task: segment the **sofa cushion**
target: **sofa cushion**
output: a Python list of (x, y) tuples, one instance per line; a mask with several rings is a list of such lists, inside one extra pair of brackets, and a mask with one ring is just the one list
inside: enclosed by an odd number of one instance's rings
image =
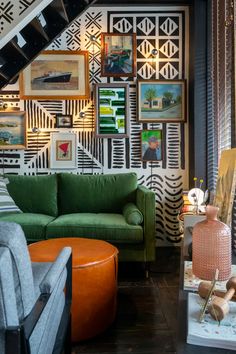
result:
[(46, 231), (46, 226), (55, 218), (47, 215), (28, 213), (22, 213), (20, 214), (15, 214), (1, 215), (0, 213), (0, 221), (5, 221), (14, 222), (21, 225), (22, 228), (25, 234), (27, 241), (32, 241), (41, 240), (45, 239)]
[(15, 203), (14, 201), (9, 194), (6, 184), (7, 180), (5, 179), (1, 179), (0, 177), (0, 211), (1, 215), (3, 212), (4, 214), (9, 213), (20, 213), (22, 212)]
[(134, 203), (127, 203), (123, 208), (123, 214), (127, 223), (131, 225), (138, 225), (142, 224), (143, 220), (143, 216), (142, 214)]
[(141, 226), (128, 225), (123, 215), (119, 214), (106, 214), (102, 213), (98, 214), (90, 213), (76, 213), (74, 214), (69, 214), (60, 216), (49, 224), (46, 231), (46, 238), (71, 237), (81, 237), (105, 240), (114, 243), (139, 243), (143, 242), (143, 230)]
[(6, 176), (8, 177), (10, 183), (7, 186), (8, 191), (15, 202), (22, 211), (26, 213), (37, 213), (54, 216), (57, 216), (58, 212), (57, 207), (57, 175), (41, 176), (32, 176), (10, 175)]
[(59, 203), (59, 214), (82, 213), (122, 213), (122, 209), (125, 204), (129, 202), (135, 202), (137, 185), (137, 177), (135, 173), (104, 175), (76, 175), (65, 173), (61, 173), (58, 177), (59, 189), (58, 193)]

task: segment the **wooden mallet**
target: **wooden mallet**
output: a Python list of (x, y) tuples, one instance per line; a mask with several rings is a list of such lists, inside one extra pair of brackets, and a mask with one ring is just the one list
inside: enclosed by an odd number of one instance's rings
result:
[(220, 321), (229, 313), (229, 306), (228, 301), (230, 301), (234, 295), (236, 291), (236, 277), (231, 277), (227, 283), (226, 284), (227, 291), (224, 296), (223, 298), (217, 296), (213, 297), (212, 301), (208, 309), (211, 315), (215, 320)]

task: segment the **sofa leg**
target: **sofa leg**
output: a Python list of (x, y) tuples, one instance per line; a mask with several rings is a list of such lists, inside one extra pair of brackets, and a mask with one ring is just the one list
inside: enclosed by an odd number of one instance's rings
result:
[(145, 262), (145, 276), (147, 280), (149, 277), (150, 263), (149, 262)]

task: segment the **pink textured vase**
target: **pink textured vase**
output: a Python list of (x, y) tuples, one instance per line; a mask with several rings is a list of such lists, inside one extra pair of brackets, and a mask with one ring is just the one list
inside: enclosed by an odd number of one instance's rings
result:
[(206, 211), (206, 220), (200, 222), (195, 225), (193, 229), (192, 250), (192, 264), (193, 274), (201, 279), (208, 280), (213, 280), (217, 268), (219, 272), (218, 280), (225, 280), (229, 279), (231, 272), (231, 230), (227, 225), (217, 220), (217, 215), (219, 208), (212, 206), (207, 206)]

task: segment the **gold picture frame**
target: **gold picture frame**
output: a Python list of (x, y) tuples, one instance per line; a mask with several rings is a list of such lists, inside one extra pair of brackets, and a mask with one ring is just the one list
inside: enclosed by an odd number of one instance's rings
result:
[(49, 50), (43, 52), (30, 64), (24, 69), (20, 75), (20, 98), (23, 99), (75, 99), (87, 99), (90, 97), (89, 86), (89, 56), (88, 51)]

